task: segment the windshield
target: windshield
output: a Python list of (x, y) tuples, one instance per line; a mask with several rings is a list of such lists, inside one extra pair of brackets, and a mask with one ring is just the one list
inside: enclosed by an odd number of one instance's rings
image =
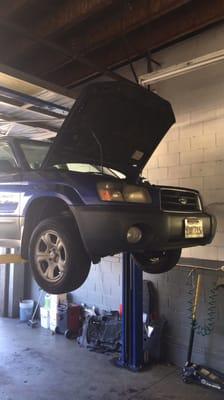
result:
[[(25, 141), (20, 140), (19, 145), (30, 168), (33, 169), (40, 169), (43, 162), (49, 150), (51, 143), (49, 142), (34, 141), (28, 140), (23, 140)], [(59, 170), (63, 172), (68, 171), (84, 173), (95, 174), (104, 174), (117, 177), (121, 179), (125, 179), (125, 175), (122, 173), (113, 169), (92, 164), (88, 163), (71, 163), (67, 162), (69, 163), (57, 164), (53, 165), (50, 169), (55, 169)]]
[(121, 179), (125, 179), (125, 175), (122, 173), (113, 169), (105, 167), (102, 168), (101, 166), (87, 163), (67, 163), (63, 164), (59, 164), (54, 166), (53, 168), (57, 168), (61, 171), (68, 171), (84, 173), (95, 174), (104, 174), (116, 177)]

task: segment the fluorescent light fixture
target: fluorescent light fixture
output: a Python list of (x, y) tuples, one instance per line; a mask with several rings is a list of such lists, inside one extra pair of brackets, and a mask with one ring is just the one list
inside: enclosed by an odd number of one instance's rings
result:
[(186, 74), (208, 66), (214, 64), (219, 63), (224, 61), (224, 49), (218, 51), (206, 54), (206, 55), (175, 65), (150, 73), (144, 74), (139, 77), (139, 84), (143, 86), (154, 84), (159, 82)]

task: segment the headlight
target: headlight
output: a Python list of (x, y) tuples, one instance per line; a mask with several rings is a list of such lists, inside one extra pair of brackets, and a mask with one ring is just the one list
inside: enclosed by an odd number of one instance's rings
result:
[(145, 188), (137, 186), (131, 185), (125, 185), (123, 189), (123, 194), (125, 201), (129, 202), (144, 203), (151, 203), (152, 201), (151, 197), (149, 193)]
[(134, 185), (128, 185), (110, 182), (100, 182), (97, 186), (97, 188), (100, 199), (104, 201), (117, 202), (145, 203), (151, 203), (152, 199), (147, 189), (143, 187)]

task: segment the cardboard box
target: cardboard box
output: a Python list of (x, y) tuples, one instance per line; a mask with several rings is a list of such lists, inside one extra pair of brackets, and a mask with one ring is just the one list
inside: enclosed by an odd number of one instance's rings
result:
[(42, 327), (46, 329), (49, 329), (50, 325), (50, 319), (49, 310), (44, 307), (40, 307), (40, 311), (41, 327)]

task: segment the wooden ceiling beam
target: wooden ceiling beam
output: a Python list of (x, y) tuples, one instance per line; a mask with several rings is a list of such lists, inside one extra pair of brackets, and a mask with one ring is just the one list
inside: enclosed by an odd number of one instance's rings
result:
[[(64, 35), (57, 40), (57, 44), (62, 46), (74, 56), (78, 58), (83, 55), (100, 47), (102, 47), (120, 37), (122, 39), (128, 33), (182, 6), (191, 0), (162, 0), (158, 1), (152, 0), (138, 0), (130, 3), (126, 2), (120, 2), (113, 12), (98, 21), (94, 20), (87, 23), (79, 29), (74, 32), (69, 31), (64, 37)], [(32, 50), (34, 51), (24, 53), (20, 58), (19, 63), (20, 68), (32, 66), (35, 72), (39, 74), (45, 73), (45, 68), (48, 63), (52, 64), (51, 70), (56, 70), (60, 62), (57, 61), (60, 57), (49, 54), (42, 58), (38, 57), (38, 49)], [(16, 56), (12, 60), (17, 61)], [(39, 47), (39, 51), (41, 51), (41, 47)], [(65, 59), (62, 63), (66, 63)]]
[[(42, 38), (34, 34), (30, 31), (25, 29), (19, 25), (8, 21), (4, 21), (0, 18), (0, 26), (6, 28), (12, 34), (24, 35), (27, 39), (32, 42), (36, 42), (44, 47), (49, 51), (53, 51), (60, 54), (63, 58), (70, 61), (71, 60), (76, 61), (76, 58), (62, 46), (58, 45), (51, 41)], [(109, 76), (113, 79), (118, 80), (128, 80), (115, 72), (108, 70), (107, 68), (96, 65), (93, 61), (88, 58), (84, 56), (79, 56), (79, 60), (82, 64), (87, 66), (98, 70), (101, 74)]]
[(92, 22), (90, 21), (80, 32), (76, 33), (74, 37), (70, 36), (67, 40), (62, 39), (65, 46), (73, 51), (73, 54), (82, 54), (103, 46), (118, 38), (121, 38), (131, 31), (135, 30), (144, 25), (182, 6), (192, 0), (162, 0), (158, 1), (152, 0), (139, 0), (131, 3), (125, 2), (120, 4), (120, 5), (114, 13), (112, 13), (107, 17), (101, 19), (100, 23)]
[[(77, 25), (84, 21), (88, 18), (105, 9), (109, 6), (113, 4), (113, 0), (68, 0), (52, 5), (52, 10), (45, 15), (44, 14), (42, 19), (38, 18), (35, 23), (32, 20), (32, 26), (26, 25), (28, 28), (32, 29), (32, 33), (38, 35), (38, 37), (45, 38), (57, 34), (61, 30), (66, 30), (73, 26)], [(21, 56), (26, 51), (30, 49), (35, 43), (28, 40), (18, 40), (13, 46), (13, 51), (11, 46), (5, 48), (4, 56), (4, 60), (14, 60)]]
[(19, 10), (25, 5), (27, 4), (28, 0), (1, 0), (0, 9), (0, 16), (5, 18), (10, 16), (14, 13)]
[(35, 29), (38, 33), (44, 37), (46, 37), (57, 34), (62, 30), (63, 31), (70, 29), (73, 26), (75, 26), (81, 23), (87, 19), (96, 15), (96, 14), (105, 10), (110, 6), (117, 2), (117, 0), (67, 0), (67, 2), (63, 2), (54, 14), (53, 12), (52, 15), (48, 16), (36, 25)]
[[(129, 60), (127, 58), (122, 43), (118, 40), (106, 47), (89, 53), (86, 56), (96, 64), (109, 68), (115, 67), (130, 60), (143, 56), (150, 50), (155, 50), (176, 40), (198, 31), (216, 22), (224, 20), (224, 3), (219, 0), (213, 0), (212, 7), (210, 0), (197, 0), (197, 2), (189, 3), (182, 8), (156, 20), (144, 27), (128, 34), (127, 38), (129, 45)], [(56, 72), (52, 71), (48, 74), (44, 76), (44, 79), (50, 79), (55, 83), (70, 88), (83, 81), (88, 77), (93, 77), (97, 75), (99, 71), (89, 66), (85, 66), (77, 62), (72, 62)]]

